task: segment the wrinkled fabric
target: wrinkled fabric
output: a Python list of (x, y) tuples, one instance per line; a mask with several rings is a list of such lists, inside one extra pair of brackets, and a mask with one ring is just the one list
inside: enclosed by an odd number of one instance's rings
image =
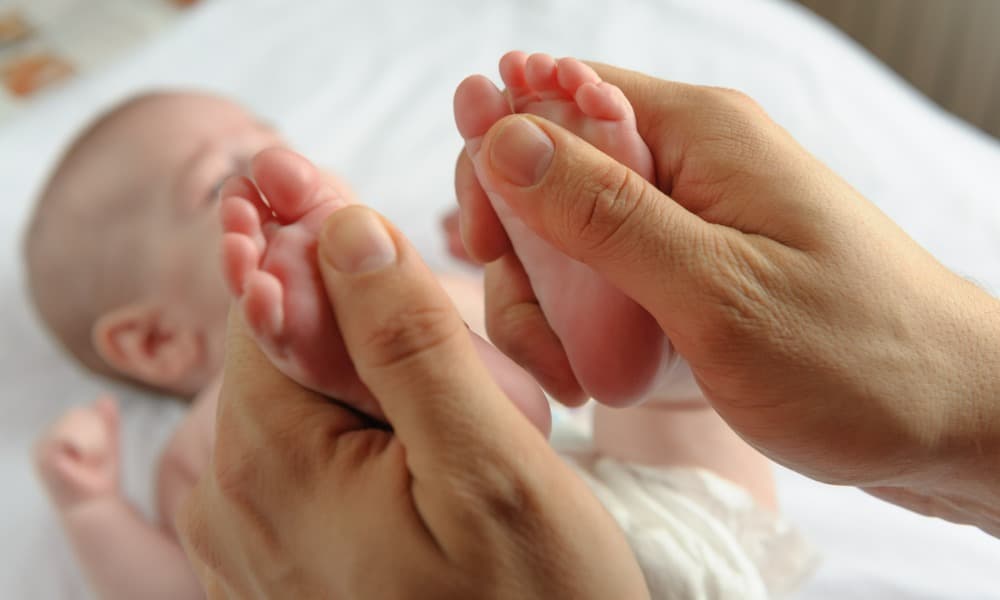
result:
[(580, 457), (571, 455), (566, 458), (589, 486), (622, 528), (644, 573), (653, 599), (741, 599), (750, 600), (780, 597), (796, 589), (815, 568), (819, 556), (798, 532), (783, 518), (757, 505), (751, 496), (741, 488), (703, 469), (685, 468), (658, 468), (634, 465), (602, 457)]

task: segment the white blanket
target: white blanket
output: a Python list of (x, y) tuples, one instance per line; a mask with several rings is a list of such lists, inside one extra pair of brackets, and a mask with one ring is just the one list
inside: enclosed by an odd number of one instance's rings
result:
[[(79, 577), (27, 463), (28, 447), (41, 427), (69, 405), (90, 400), (104, 385), (74, 370), (38, 329), (22, 292), (18, 238), (32, 198), (68, 136), (108, 103), (153, 86), (195, 87), (233, 95), (276, 124), (303, 153), (347, 176), (362, 197), (402, 227), (436, 268), (450, 268), (438, 231), (437, 219), (453, 203), (451, 168), (460, 144), (451, 119), (451, 93), (463, 76), (477, 71), (494, 76), (498, 56), (512, 48), (591, 58), (681, 80), (739, 88), (751, 94), (809, 149), (836, 169), (949, 266), (994, 290), (1000, 289), (1000, 205), (997, 194), (1000, 146), (935, 108), (847, 40), (799, 8), (774, 0), (576, 0), (303, 2), (218, 0), (207, 2), (132, 57), (46, 97), (0, 128), (0, 180), (4, 185), (4, 210), (0, 219), (0, 328), (4, 339), (0, 352), (0, 477), (0, 596), (12, 598), (84, 598)], [(1000, 543), (976, 531), (914, 516), (849, 489), (832, 488), (780, 471), (781, 503), (825, 557), (816, 578), (801, 591), (801, 598), (999, 598)], [(180, 409), (131, 394), (126, 409), (127, 490), (148, 507), (151, 464)]]

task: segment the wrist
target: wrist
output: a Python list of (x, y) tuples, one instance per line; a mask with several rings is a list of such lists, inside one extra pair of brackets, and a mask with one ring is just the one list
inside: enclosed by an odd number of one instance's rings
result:
[(921, 451), (923, 466), (900, 480), (897, 492), (883, 492), (875, 494), (923, 513), (979, 527), (995, 536), (1000, 536), (1000, 318), (1000, 302), (968, 282), (962, 281), (965, 287), (961, 300), (954, 305), (952, 358), (935, 376), (940, 394), (932, 394), (938, 410), (928, 411), (927, 443)]

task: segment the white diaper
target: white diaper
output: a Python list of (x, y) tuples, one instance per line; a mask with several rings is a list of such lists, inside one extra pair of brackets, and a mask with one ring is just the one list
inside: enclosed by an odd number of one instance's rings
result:
[(757, 505), (746, 490), (705, 470), (690, 468), (656, 468), (629, 464), (594, 455), (576, 427), (557, 413), (553, 444), (586, 482), (624, 531), (642, 569), (653, 599), (735, 599), (752, 600), (776, 597), (793, 591), (814, 569), (819, 556), (786, 520)]
[(693, 374), (687, 361), (674, 351), (669, 340), (666, 340), (663, 355), (665, 357), (649, 387), (649, 391), (645, 397), (652, 398), (654, 402), (684, 402), (693, 400), (702, 401), (702, 393), (696, 382)]

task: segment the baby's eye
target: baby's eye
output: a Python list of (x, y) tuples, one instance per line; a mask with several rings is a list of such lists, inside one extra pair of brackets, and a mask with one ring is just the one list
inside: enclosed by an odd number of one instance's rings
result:
[(234, 157), (231, 160), (226, 173), (216, 184), (212, 189), (210, 198), (207, 200), (210, 202), (219, 200), (221, 189), (225, 182), (231, 177), (239, 175), (245, 176), (249, 174), (250, 166), (250, 157)]
[(231, 176), (227, 175), (219, 179), (217, 183), (212, 187), (204, 202), (205, 204), (209, 204), (217, 202), (220, 200), (220, 194), (222, 187), (227, 179)]

